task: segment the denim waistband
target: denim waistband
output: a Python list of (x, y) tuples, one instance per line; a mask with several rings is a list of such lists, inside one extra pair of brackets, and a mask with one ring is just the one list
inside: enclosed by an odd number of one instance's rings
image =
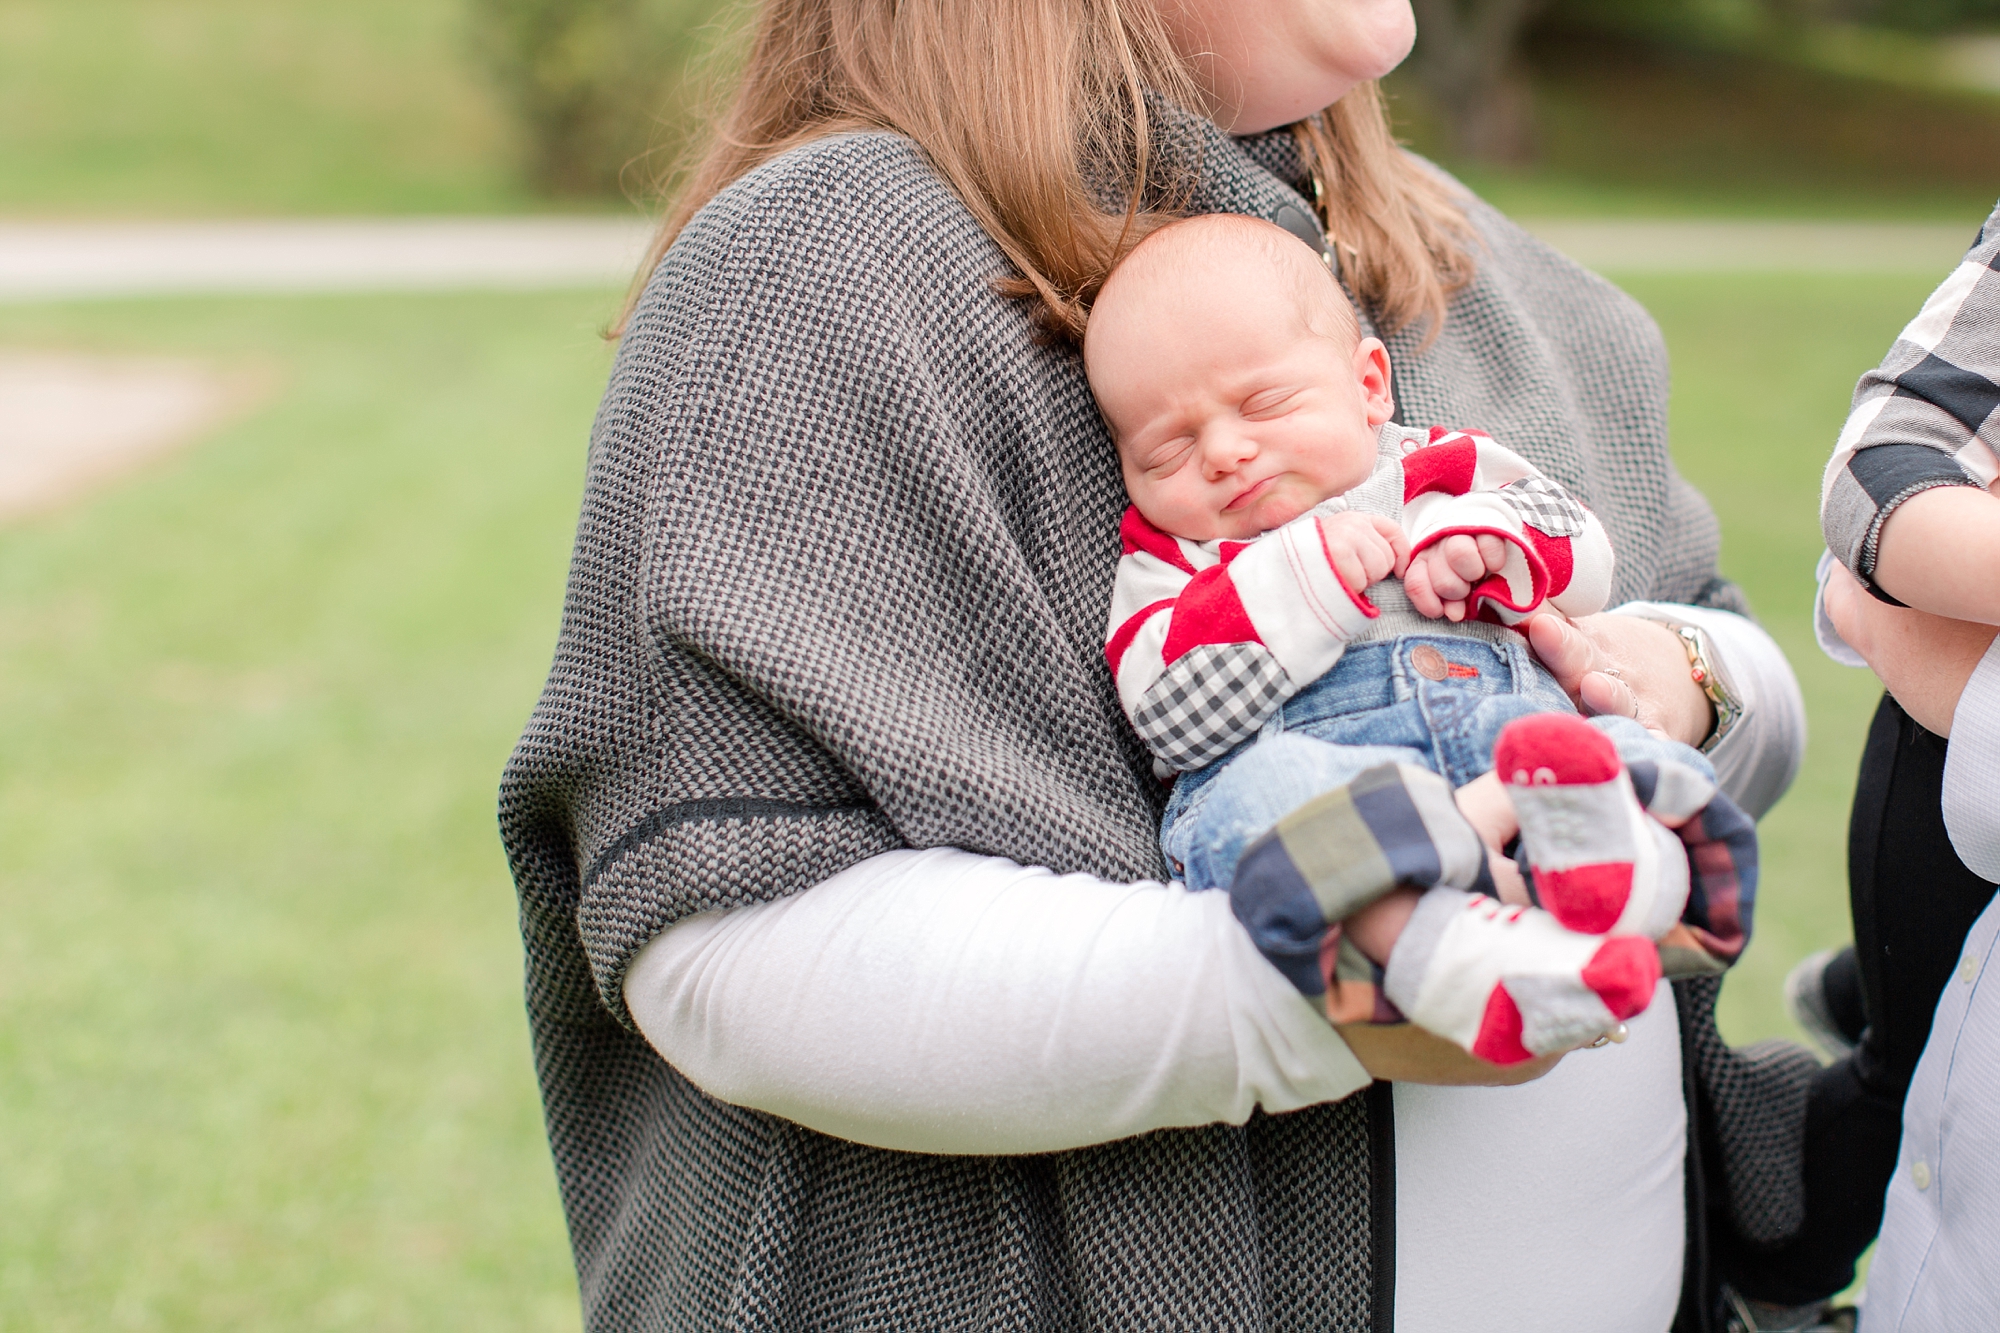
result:
[(1319, 719), (1390, 707), (1440, 690), (1475, 695), (1519, 694), (1540, 697), (1555, 708), (1569, 706), (1554, 678), (1534, 659), (1520, 636), (1506, 631), (1498, 641), (1455, 634), (1415, 634), (1352, 644), (1330, 670), (1295, 694), (1272, 720), (1272, 729), (1293, 730)]

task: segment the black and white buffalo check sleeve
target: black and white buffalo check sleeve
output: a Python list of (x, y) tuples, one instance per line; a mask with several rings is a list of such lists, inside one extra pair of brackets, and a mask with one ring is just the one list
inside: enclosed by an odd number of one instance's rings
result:
[(1560, 484), (1541, 476), (1528, 476), (1501, 487), (1498, 495), (1510, 504), (1523, 522), (1550, 536), (1572, 538), (1582, 536), (1587, 528), (1584, 508)]
[(1131, 717), (1136, 731), (1161, 763), (1180, 773), (1203, 768), (1255, 734), (1293, 690), (1286, 672), (1269, 650), (1255, 642), (1203, 645), (1192, 649), (1172, 664), (1143, 696)]
[(1862, 377), (1823, 482), (1821, 519), (1828, 547), (1878, 598), (1893, 601), (1872, 582), (1880, 533), (1888, 516), (1910, 497), (1937, 486), (1983, 486), (2000, 474), (2000, 208), (1995, 208), (1968, 254), (1898, 337), (1882, 364)]

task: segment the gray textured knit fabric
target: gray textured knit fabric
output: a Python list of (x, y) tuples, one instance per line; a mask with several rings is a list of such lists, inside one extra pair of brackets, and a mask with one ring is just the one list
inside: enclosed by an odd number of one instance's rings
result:
[(1794, 1042), (1773, 1039), (1734, 1049), (1727, 1046), (1713, 1022), (1713, 1009), (1723, 979), (1703, 976), (1676, 983), (1684, 992), (1682, 1009), (1685, 1026), (1683, 1053), (1694, 1063), (1709, 1125), (1722, 1150), (1720, 1166), (1730, 1219), (1738, 1236), (1756, 1246), (1776, 1246), (1795, 1236), (1805, 1221), (1804, 1164), (1805, 1118), (1809, 1091), (1821, 1064), (1810, 1051)]
[[(1075, 351), (1035, 342), (1025, 309), (993, 294), (1004, 259), (908, 141), (877, 133), (826, 139), (769, 164), (718, 196), (686, 230), (655, 275), (626, 337), (598, 419), (559, 644), (549, 682), (503, 780), (501, 824), (519, 888), (534, 1049), (591, 1329), (1369, 1329), (1372, 1319), (1368, 1127), (1363, 1100), (1033, 1158), (943, 1158), (867, 1149), (708, 1099), (633, 1033), (619, 993), (627, 961), (651, 936), (688, 913), (786, 896), (889, 848), (947, 845), (1115, 879), (1160, 875), (1155, 828), (1165, 792), (1121, 714), (1100, 647), (1126, 497)], [(1727, 604), (1710, 511), (1674, 474), (1665, 448), (1666, 360), (1656, 328), (1635, 304), (1482, 207), (1473, 213), (1488, 250), (1435, 346), (1405, 332), (1390, 339), (1405, 420), (1480, 423), (1597, 509), (1618, 552), (1618, 596)], [(1304, 207), (1288, 136), (1235, 143), (1204, 125), (1202, 209), (1263, 215)]]

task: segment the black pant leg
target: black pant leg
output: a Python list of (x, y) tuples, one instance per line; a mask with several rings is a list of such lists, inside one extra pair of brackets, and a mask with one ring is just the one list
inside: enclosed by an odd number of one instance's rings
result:
[(1855, 1053), (1818, 1074), (1808, 1101), (1805, 1150), (1806, 1223), (1800, 1235), (1776, 1250), (1760, 1251), (1730, 1242), (1722, 1266), (1739, 1289), (1758, 1299), (1800, 1305), (1840, 1290), (1853, 1281), (1853, 1264), (1878, 1232), (1886, 1187), (1896, 1165), (1904, 1095), (1928, 1037), (1935, 1007), (1973, 923), (1991, 901), (1996, 887), (1962, 865), (1949, 843), (1940, 808), (1946, 741), (1921, 728), (1886, 694), (1875, 715), (1863, 756), (1849, 828), (1850, 904), (1868, 1026)]
[(1868, 1028), (1854, 1057), (1857, 1074), (1866, 1085), (1904, 1094), (1927, 1042), (1936, 1005), (1958, 962), (1969, 930), (1994, 897), (1995, 885), (1970, 871), (1953, 852), (1941, 813), (1941, 792), (1947, 742), (1922, 728), (1885, 694), (1870, 732), (1850, 827), (1850, 897)]

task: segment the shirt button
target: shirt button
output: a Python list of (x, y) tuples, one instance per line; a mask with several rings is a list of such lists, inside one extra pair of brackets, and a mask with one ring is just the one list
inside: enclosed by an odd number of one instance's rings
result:
[(1976, 978), (1980, 969), (1980, 959), (1975, 955), (1969, 953), (1963, 958), (1959, 971), (1961, 979), (1965, 984), (1971, 984)]
[(1927, 1191), (1932, 1179), (1931, 1169), (1927, 1162), (1920, 1159), (1913, 1163), (1911, 1170), (1911, 1176), (1916, 1187), (1920, 1192)]

